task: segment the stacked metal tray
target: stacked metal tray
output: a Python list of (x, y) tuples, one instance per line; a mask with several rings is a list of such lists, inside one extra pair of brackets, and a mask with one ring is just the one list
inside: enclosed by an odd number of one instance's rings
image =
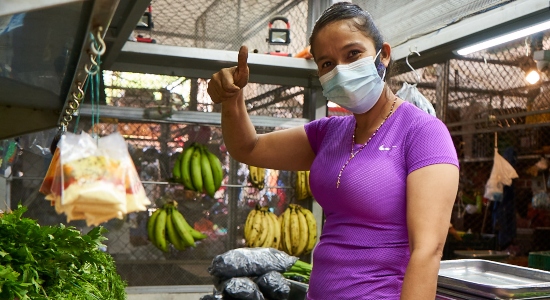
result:
[(480, 259), (461, 259), (457, 260), (452, 260), (442, 261), (440, 266), (438, 280), (438, 293), (452, 294), (460, 300), (462, 296), (466, 299), (550, 299), (550, 272), (544, 271)]

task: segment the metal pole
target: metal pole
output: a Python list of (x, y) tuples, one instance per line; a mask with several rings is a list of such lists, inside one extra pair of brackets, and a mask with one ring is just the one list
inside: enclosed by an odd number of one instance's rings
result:
[[(227, 226), (228, 232), (227, 249), (233, 249), (237, 248), (237, 244), (238, 221), (238, 208), (239, 196), (241, 188), (231, 187), (227, 188), (228, 193), (227, 197), (229, 213), (228, 214), (229, 217)], [(238, 185), (238, 176), (239, 162), (234, 159), (230, 157), (228, 180), (229, 184), (234, 185)]]
[(436, 116), (443, 122), (445, 122), (448, 102), (449, 73), (449, 59), (445, 63), (437, 66), (437, 71), (436, 94)]

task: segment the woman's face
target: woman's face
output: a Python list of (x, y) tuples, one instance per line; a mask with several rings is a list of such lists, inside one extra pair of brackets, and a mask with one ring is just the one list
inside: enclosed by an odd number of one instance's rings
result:
[[(361, 31), (355, 27), (353, 20), (340, 20), (327, 25), (318, 32), (312, 45), (315, 53), (314, 58), (318, 68), (318, 75), (321, 76), (332, 70), (336, 65), (343, 64), (348, 64), (365, 57), (372, 56), (376, 56), (376, 52), (375, 45), (372, 39), (368, 37)], [(382, 56), (382, 63), (387, 66), (387, 64)]]

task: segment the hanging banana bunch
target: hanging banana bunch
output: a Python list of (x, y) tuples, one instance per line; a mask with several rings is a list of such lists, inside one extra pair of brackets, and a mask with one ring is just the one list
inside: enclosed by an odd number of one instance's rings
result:
[(307, 199), (307, 198), (312, 196), (309, 183), (309, 177), (310, 171), (297, 171), (296, 174), (297, 174), (296, 179), (296, 199), (298, 200), (302, 200)]
[(248, 247), (265, 247), (278, 248), (279, 246), (281, 235), (281, 229), (280, 224), (276, 215), (269, 211), (267, 207), (260, 207), (258, 204), (255, 209), (250, 212), (246, 220), (244, 230), (244, 236)]
[(265, 185), (265, 168), (262, 168), (249, 165), (248, 167), (249, 169), (249, 180), (252, 185), (253, 186), (261, 190), (264, 189)]
[(185, 149), (178, 155), (173, 168), (173, 176), (175, 181), (183, 184), (186, 189), (195, 191), (200, 193), (204, 192), (213, 198), (215, 193), (221, 186), (223, 177), (223, 170), (220, 160), (203, 145), (193, 143), (192, 145)]
[(317, 241), (317, 226), (316, 221), (311, 211), (305, 208), (295, 204), (289, 204), (288, 208), (283, 213), (280, 218), (281, 230), (281, 240), (279, 249), (290, 255), (299, 256), (311, 253)]
[(195, 242), (206, 238), (208, 236), (192, 228), (177, 208), (177, 203), (174, 201), (166, 204), (162, 207), (153, 212), (147, 223), (147, 230), (149, 239), (153, 245), (164, 252), (169, 252), (169, 245), (172, 244), (176, 250), (184, 250), (190, 247), (195, 247)]

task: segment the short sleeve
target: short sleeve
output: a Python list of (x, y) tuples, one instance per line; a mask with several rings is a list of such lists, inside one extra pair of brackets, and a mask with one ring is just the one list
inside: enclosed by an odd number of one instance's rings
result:
[(418, 122), (416, 126), (412, 126), (408, 136), (405, 156), (407, 168), (407, 174), (423, 167), (435, 164), (452, 164), (459, 167), (456, 149), (454, 145), (447, 127), (438, 119), (430, 116), (429, 119), (421, 118)]
[(330, 117), (325, 117), (320, 119), (312, 121), (304, 125), (305, 130), (311, 147), (314, 153), (317, 154), (320, 146), (326, 134), (328, 124), (332, 118)]

